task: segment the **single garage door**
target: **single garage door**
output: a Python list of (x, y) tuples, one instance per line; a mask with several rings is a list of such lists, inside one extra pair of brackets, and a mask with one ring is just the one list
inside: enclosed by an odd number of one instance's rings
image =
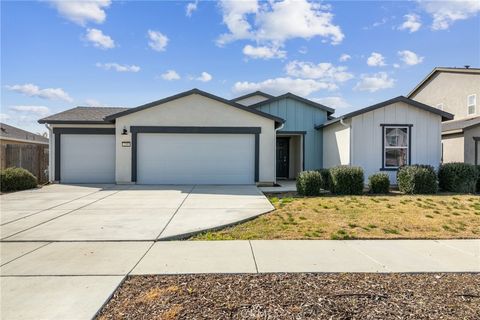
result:
[(175, 134), (153, 133), (138, 133), (137, 144), (137, 183), (142, 184), (254, 184), (254, 166), (255, 162), (254, 135), (250, 134)]
[(107, 134), (62, 134), (60, 141), (61, 148), (60, 157), (61, 166), (60, 181), (63, 183), (115, 183), (115, 135)]

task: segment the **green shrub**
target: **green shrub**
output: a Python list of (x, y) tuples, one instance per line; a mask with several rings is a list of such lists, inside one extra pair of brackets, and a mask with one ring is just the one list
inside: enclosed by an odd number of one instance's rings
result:
[(34, 188), (37, 186), (37, 178), (28, 171), (22, 168), (18, 168), (12, 167), (13, 168), (8, 168), (0, 171), (0, 188), (2, 192), (14, 191), (23, 190)]
[(331, 192), (336, 194), (351, 195), (362, 194), (364, 185), (364, 174), (363, 169), (359, 167), (342, 166), (338, 166), (330, 169), (331, 181)]
[(298, 175), (296, 182), (297, 191), (299, 195), (306, 196), (319, 196), (321, 188), (323, 184), (322, 177), (320, 173), (316, 171), (303, 171)]
[(438, 175), (439, 181), (439, 187), (444, 191), (460, 193), (475, 193), (476, 189), (478, 174), (477, 170), (475, 165), (465, 163), (461, 163), (450, 163), (442, 164), (439, 169)]
[(438, 190), (437, 176), (433, 167), (428, 165), (412, 165), (410, 166), (406, 166), (400, 167), (397, 173), (397, 183), (400, 191), (407, 194), (432, 194), (437, 192)]
[(369, 177), (369, 189), (371, 193), (378, 194), (385, 194), (389, 192), (389, 188), (390, 184), (389, 175), (386, 173), (375, 173)]
[(321, 174), (322, 178), (322, 186), (321, 188), (325, 190), (331, 190), (331, 177), (330, 170), (325, 168), (321, 169), (316, 170)]

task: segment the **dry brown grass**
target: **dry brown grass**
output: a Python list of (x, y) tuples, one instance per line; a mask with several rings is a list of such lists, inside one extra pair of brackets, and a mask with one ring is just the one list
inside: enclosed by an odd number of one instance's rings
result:
[(245, 223), (218, 231), (205, 233), (192, 238), (196, 240), (264, 239), (442, 239), (465, 238), (480, 238), (480, 197), (473, 195), (451, 195), (447, 194), (429, 195), (408, 195), (393, 194), (378, 196), (369, 195), (359, 196), (327, 196), (307, 198), (300, 198), (288, 197), (278, 198), (274, 196), (270, 197), (270, 201), (274, 204), (276, 210)]

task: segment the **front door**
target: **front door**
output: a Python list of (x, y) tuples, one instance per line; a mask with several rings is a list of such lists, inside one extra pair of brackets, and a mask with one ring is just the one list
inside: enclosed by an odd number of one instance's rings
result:
[(277, 178), (289, 178), (289, 138), (277, 138), (276, 143), (276, 174)]

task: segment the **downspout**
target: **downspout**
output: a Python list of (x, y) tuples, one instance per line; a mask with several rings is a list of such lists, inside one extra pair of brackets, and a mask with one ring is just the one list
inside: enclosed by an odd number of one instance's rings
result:
[(343, 118), (340, 119), (340, 124), (345, 127), (348, 128), (350, 128), (349, 141), (349, 165), (352, 165), (352, 134), (350, 125), (345, 123)]
[(48, 131), (49, 143), (49, 156), (48, 173), (48, 181), (51, 182), (55, 179), (54, 178), (52, 171), (53, 167), (52, 163), (53, 163), (52, 159), (53, 159), (54, 150), (53, 145), (54, 145), (53, 138), (52, 128), (46, 123), (44, 124)]
[(283, 129), (284, 127), (284, 123), (281, 123), (281, 125), (279, 127), (275, 128), (275, 132), (274, 147), (274, 165), (273, 167), (275, 168), (274, 175), (274, 185), (278, 184), (277, 183), (276, 178), (276, 163), (277, 165), (276, 156), (276, 141), (277, 131)]

